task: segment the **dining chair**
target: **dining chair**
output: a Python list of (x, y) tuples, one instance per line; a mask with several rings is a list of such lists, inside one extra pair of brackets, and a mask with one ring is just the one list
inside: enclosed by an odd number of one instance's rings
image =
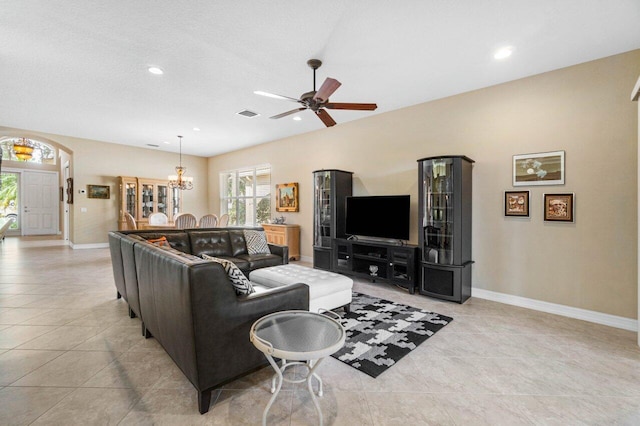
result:
[(174, 220), (176, 228), (180, 229), (191, 228), (195, 228), (197, 225), (197, 219), (193, 214), (189, 213), (181, 213), (176, 216)]
[(168, 218), (166, 214), (161, 212), (155, 212), (157, 213), (152, 213), (149, 217), (149, 222), (148, 220), (149, 225), (165, 225), (169, 222)]
[(219, 219), (218, 227), (225, 227), (228, 225), (229, 219), (229, 215), (225, 213), (226, 214), (221, 215)]
[(136, 230), (137, 228), (137, 224), (135, 219), (130, 213), (126, 212), (124, 214), (126, 223), (129, 230)]
[(218, 223), (218, 219), (217, 215), (213, 214), (206, 214), (200, 218), (198, 227), (203, 228), (211, 228), (216, 227)]

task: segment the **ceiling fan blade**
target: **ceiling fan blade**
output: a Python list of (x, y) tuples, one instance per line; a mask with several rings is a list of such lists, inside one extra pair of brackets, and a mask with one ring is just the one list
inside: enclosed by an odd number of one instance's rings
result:
[(303, 110), (307, 109), (306, 107), (302, 107), (300, 108), (299, 108), (282, 113), (271, 117), (269, 118), (273, 119), (277, 119), (296, 113)]
[(319, 109), (316, 114), (323, 122), (328, 128), (337, 124), (329, 114), (323, 109)]
[(356, 110), (364, 110), (371, 111), (377, 109), (377, 104), (373, 103), (328, 103), (323, 105), (323, 107), (330, 109)]
[(288, 100), (296, 102), (300, 102), (300, 100), (298, 99), (293, 98), (285, 96), (262, 91), (254, 91), (254, 94), (273, 98), (277, 99)]
[(331, 95), (340, 87), (341, 83), (333, 78), (327, 78), (324, 82), (320, 88), (316, 93), (313, 98), (315, 100), (319, 100), (322, 102), (328, 100)]

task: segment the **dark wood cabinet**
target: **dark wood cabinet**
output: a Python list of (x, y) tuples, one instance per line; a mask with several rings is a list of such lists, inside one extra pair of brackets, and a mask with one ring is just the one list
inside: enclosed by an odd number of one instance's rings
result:
[(472, 220), (472, 169), (474, 161), (465, 156), (427, 157), (419, 160), (419, 244), (421, 251), (421, 278), (419, 291), (421, 294), (462, 303), (471, 296), (472, 236), (471, 230)]
[(345, 198), (352, 195), (352, 172), (337, 170), (319, 170), (313, 172), (314, 188), (313, 245), (314, 267), (327, 270), (332, 270), (334, 243), (334, 238), (345, 238)]
[(368, 279), (374, 282), (378, 280), (395, 284), (408, 289), (410, 293), (414, 294), (417, 281), (417, 273), (418, 247), (414, 245), (398, 245), (374, 241), (334, 239), (332, 271)]

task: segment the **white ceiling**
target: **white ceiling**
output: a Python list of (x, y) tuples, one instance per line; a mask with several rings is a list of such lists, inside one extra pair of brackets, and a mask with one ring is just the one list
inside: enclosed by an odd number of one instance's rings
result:
[[(334, 102), (377, 102), (376, 112), (329, 111), (338, 124), (412, 105), (640, 48), (640, 0), (407, 0), (325, 0), (321, 1), (279, 0), (191, 0), (187, 1), (147, 0), (0, 0), (0, 125), (142, 147), (156, 143), (161, 150), (177, 151), (177, 134), (184, 135), (183, 152), (194, 155), (210, 156), (310, 131), (328, 131), (311, 111), (300, 112), (301, 122), (288, 117), (273, 121), (267, 117), (295, 108), (295, 103), (254, 95), (256, 89), (297, 98), (313, 88), (312, 72), (305, 62), (311, 58), (321, 59), (317, 87), (329, 76), (343, 83), (330, 100)], [(515, 46), (514, 54), (503, 62), (493, 59), (494, 50), (505, 45)], [(245, 108), (262, 114), (250, 119), (235, 114)], [(163, 76), (151, 75), (146, 69), (151, 65), (163, 68)]]

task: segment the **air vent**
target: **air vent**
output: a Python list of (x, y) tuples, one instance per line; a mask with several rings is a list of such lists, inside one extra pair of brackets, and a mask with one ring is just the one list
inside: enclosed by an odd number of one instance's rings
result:
[(147, 144), (147, 146), (157, 148), (159, 148), (159, 145), (155, 144)]
[(250, 118), (252, 118), (260, 115), (261, 114), (248, 110), (243, 110), (239, 112), (236, 113), (239, 115), (244, 116)]

